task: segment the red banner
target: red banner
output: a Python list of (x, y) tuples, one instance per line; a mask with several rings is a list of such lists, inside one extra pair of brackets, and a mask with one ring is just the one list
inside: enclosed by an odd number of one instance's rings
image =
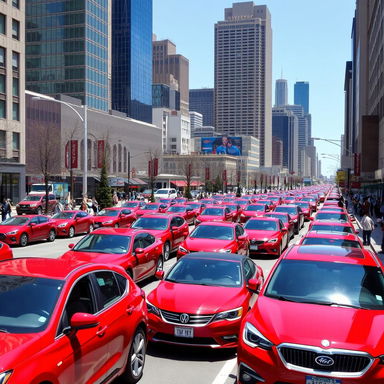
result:
[(105, 141), (103, 140), (98, 140), (97, 143), (97, 166), (98, 168), (102, 168), (105, 155)]
[(158, 158), (155, 158), (153, 161), (153, 166), (154, 164), (153, 169), (154, 175), (155, 177), (158, 176), (158, 166), (159, 162)]
[(223, 182), (226, 186), (227, 182), (227, 171), (225, 170), (224, 169), (222, 174)]
[(205, 169), (205, 180), (210, 180), (210, 169), (211, 168), (207, 167)]
[(65, 165), (67, 169), (73, 169), (78, 168), (78, 141), (76, 140), (72, 140), (68, 142), (67, 143), (65, 149)]
[(360, 176), (361, 166), (361, 154), (359, 153), (354, 153), (354, 175), (356, 176)]

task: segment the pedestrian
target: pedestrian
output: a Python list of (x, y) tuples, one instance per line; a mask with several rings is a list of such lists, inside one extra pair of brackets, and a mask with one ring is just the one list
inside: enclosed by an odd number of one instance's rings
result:
[(8, 199), (4, 198), (2, 203), (1, 206), (1, 211), (2, 221), (6, 220), (8, 213), (11, 210), (10, 205), (7, 200)]
[(361, 223), (363, 230), (363, 245), (370, 245), (371, 234), (375, 227), (375, 225), (372, 219), (368, 214), (364, 214), (362, 219)]
[(118, 204), (118, 197), (116, 192), (114, 192), (113, 195), (113, 204), (116, 205)]
[(367, 196), (363, 199), (363, 203), (361, 209), (362, 207), (361, 214), (362, 216), (367, 215), (371, 214), (370, 213), (370, 203)]
[(10, 219), (12, 215), (12, 213), (11, 215), (12, 211), (11, 200), (9, 199), (7, 199), (7, 204), (6, 217), (7, 215)]
[(87, 200), (88, 200), (86, 195), (84, 195), (81, 203), (80, 208), (81, 210), (86, 212), (88, 211), (88, 207)]
[(93, 197), (92, 200), (92, 209), (95, 216), (98, 212), (98, 203), (95, 197)]

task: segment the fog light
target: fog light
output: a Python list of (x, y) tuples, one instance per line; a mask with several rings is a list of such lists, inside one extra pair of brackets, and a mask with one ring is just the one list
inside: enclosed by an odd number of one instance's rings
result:
[(239, 380), (241, 384), (252, 384), (263, 383), (266, 381), (261, 377), (252, 369), (248, 366), (243, 363), (241, 363), (239, 367)]
[(223, 336), (222, 338), (227, 341), (236, 341), (238, 338), (236, 334), (235, 335), (231, 335)]
[(252, 378), (249, 374), (245, 373), (243, 373), (242, 376), (242, 380), (247, 383), (248, 381), (249, 383), (252, 379)]

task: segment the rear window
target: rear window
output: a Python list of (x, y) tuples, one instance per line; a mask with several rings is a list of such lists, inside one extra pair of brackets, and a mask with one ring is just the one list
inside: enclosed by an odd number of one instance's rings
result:
[(359, 242), (355, 240), (340, 239), (324, 238), (310, 237), (306, 237), (308, 238), (304, 238), (302, 245), (333, 245), (342, 247), (357, 248), (361, 248), (361, 246)]
[(350, 233), (354, 233), (353, 228), (349, 226), (333, 225), (320, 225), (314, 224), (311, 229), (311, 231), (327, 232), (331, 232)]
[(316, 220), (329, 220), (347, 222), (348, 220), (348, 218), (346, 214), (340, 213), (334, 212), (336, 213), (326, 212), (319, 212), (316, 216)]

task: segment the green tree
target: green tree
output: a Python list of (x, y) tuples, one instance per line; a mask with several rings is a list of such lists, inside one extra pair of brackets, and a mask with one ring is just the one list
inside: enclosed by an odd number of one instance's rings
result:
[(215, 183), (213, 185), (213, 192), (218, 192), (223, 189), (223, 182), (221, 177), (219, 176), (221, 175), (217, 175), (216, 180), (215, 178)]
[(102, 168), (101, 168), (100, 183), (96, 192), (96, 198), (98, 202), (101, 209), (114, 206), (113, 205), (112, 192), (111, 188), (108, 183), (107, 170), (106, 162), (104, 158), (103, 163)]

